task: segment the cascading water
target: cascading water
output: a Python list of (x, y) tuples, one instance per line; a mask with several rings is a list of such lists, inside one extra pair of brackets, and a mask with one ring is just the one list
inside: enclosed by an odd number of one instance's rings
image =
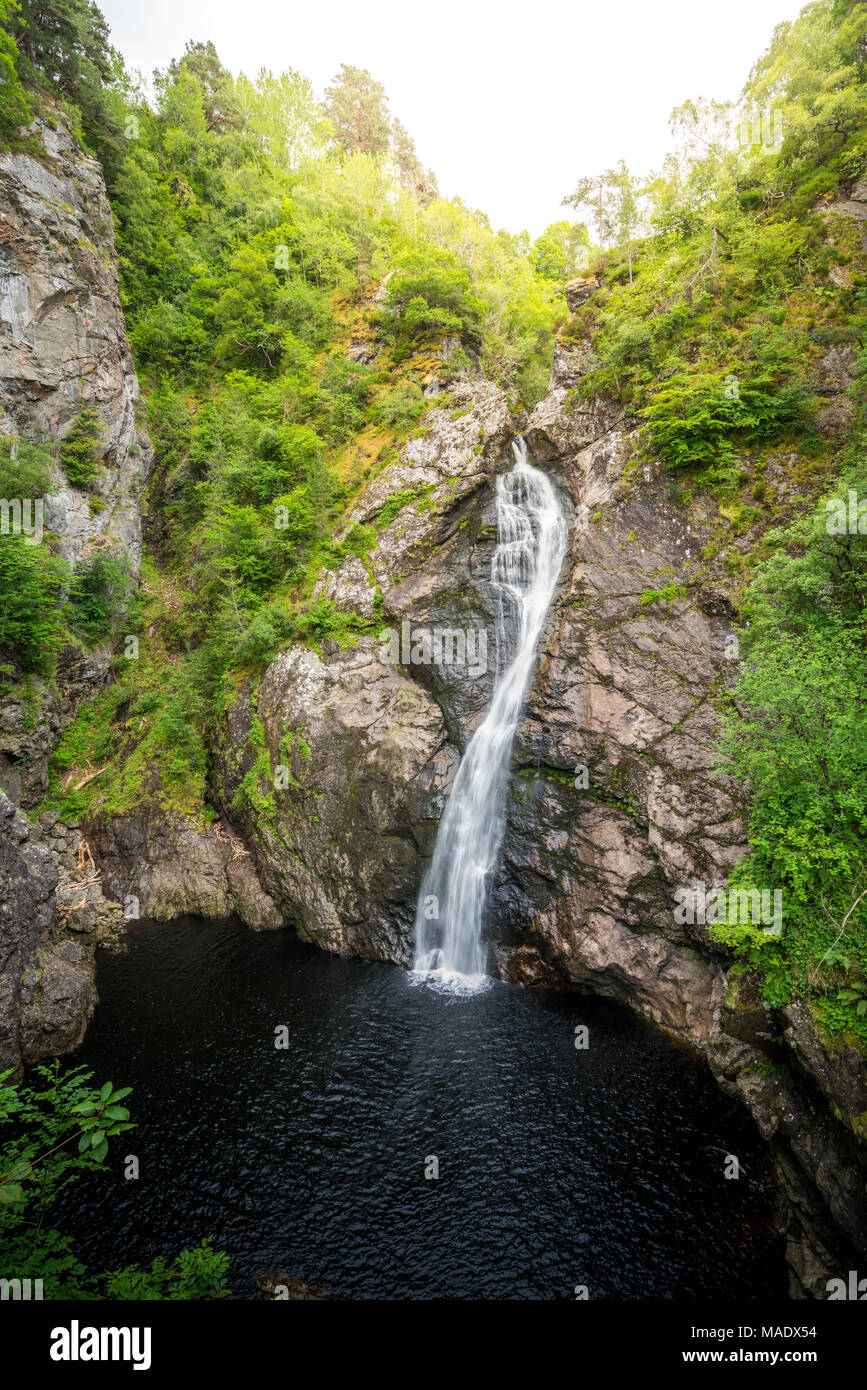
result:
[(550, 479), (529, 463), (526, 444), (520, 437), (513, 446), (515, 466), (496, 481), (498, 541), (492, 561), (491, 582), (498, 591), (497, 652), (507, 652), (514, 619), (518, 634), (512, 658), (498, 674), (489, 711), (470, 741), (461, 763), (439, 827), (432, 862), (421, 891), (416, 916), (416, 971), (457, 987), (476, 988), (485, 980), (486, 949), (482, 939), (485, 905), (505, 829), (510, 753), (541, 630), (554, 592), (566, 550), (567, 529)]

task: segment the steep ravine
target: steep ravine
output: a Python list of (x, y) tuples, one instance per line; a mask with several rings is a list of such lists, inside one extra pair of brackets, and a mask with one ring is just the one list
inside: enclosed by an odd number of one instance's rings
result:
[[(702, 927), (677, 925), (673, 891), (697, 880), (719, 886), (746, 849), (743, 792), (713, 770), (716, 718), (712, 700), (731, 670), (727, 652), (734, 614), (727, 577), (697, 563), (711, 517), (704, 501), (687, 516), (670, 502), (664, 468), (634, 465), (637, 437), (615, 404), (573, 405), (568, 393), (589, 361), (590, 345), (558, 349), (549, 393), (524, 426), (531, 448), (556, 481), (571, 518), (572, 548), (516, 743), (507, 840), (491, 912), (496, 968), (504, 979), (533, 986), (574, 988), (615, 998), (702, 1050), (722, 1087), (749, 1107), (776, 1156), (794, 1293), (825, 1297), (826, 1280), (867, 1248), (864, 1147), (855, 1122), (865, 1107), (864, 1071), (855, 1053), (829, 1054), (800, 1006), (771, 1014)], [(490, 696), (490, 682), (458, 666), (392, 665), (373, 638), (355, 648), (289, 649), (272, 662), (258, 686), (242, 685), (220, 733), (214, 790), (224, 812), (244, 830), (266, 890), (303, 935), (328, 949), (409, 963), (415, 899), (457, 756)], [(496, 389), (476, 379), (428, 416), (425, 433), (365, 492), (349, 520), (368, 520), (397, 489), (434, 488), (395, 516), (369, 557), (368, 598), (380, 586), (384, 627), (464, 630), (489, 624), (493, 472), (506, 465), (515, 425)], [(355, 607), (365, 581), (352, 561), (330, 583), (335, 601)], [(642, 606), (641, 595), (674, 579), (684, 597)], [(280, 765), (290, 772), (285, 791), (272, 785)]]
[[(493, 483), (520, 428), (561, 494), (572, 542), (514, 751), (508, 830), (491, 913), (495, 966), (502, 978), (528, 986), (576, 989), (617, 999), (703, 1052), (722, 1087), (751, 1110), (776, 1160), (794, 1295), (825, 1296), (825, 1284), (867, 1255), (866, 1159), (856, 1119), (867, 1109), (867, 1089), (860, 1057), (824, 1048), (804, 1008), (771, 1013), (702, 928), (675, 924), (673, 890), (697, 880), (720, 885), (747, 845), (742, 792), (714, 771), (715, 699), (731, 668), (726, 653), (734, 616), (729, 578), (698, 562), (713, 506), (697, 499), (687, 514), (671, 501), (664, 467), (637, 462), (634, 426), (612, 402), (576, 403), (571, 394), (593, 351), (587, 343), (557, 349), (549, 392), (527, 420), (514, 419), (498, 387), (469, 375), (432, 402), (421, 431), (364, 491), (343, 524), (369, 523), (398, 491), (416, 494), (383, 529), (367, 559), (349, 558), (320, 582), (337, 607), (382, 617), (382, 628), (492, 630)], [(27, 822), (12, 804), (36, 807), (46, 787), (47, 758), (64, 722), (108, 677), (109, 650), (63, 655), (57, 687), (14, 688), (0, 704), (0, 845), (0, 1068), (75, 1046), (93, 1010), (92, 946), (115, 931), (122, 911), (102, 896), (135, 897), (141, 916), (241, 914), (255, 928), (287, 923), (325, 949), (409, 964), (416, 898), (459, 753), (490, 699), (492, 670), (393, 662), (375, 637), (362, 637), (356, 646), (289, 647), (255, 680), (242, 681), (212, 738), (211, 796), (223, 820), (210, 828), (169, 818), (150, 804), (113, 821), (95, 816), (82, 830), (103, 878), (78, 889), (90, 875), (79, 828)], [(58, 473), (49, 523), (71, 562), (106, 544), (140, 558), (140, 496), (150, 464), (150, 445), (137, 417), (138, 390), (120, 311), (111, 220), (99, 171), (61, 130), (43, 128), (44, 156), (3, 155), (0, 362), (6, 433), (59, 437), (82, 407), (95, 408), (104, 427), (103, 507), (96, 510)], [(684, 591), (669, 601), (640, 602), (673, 582)]]

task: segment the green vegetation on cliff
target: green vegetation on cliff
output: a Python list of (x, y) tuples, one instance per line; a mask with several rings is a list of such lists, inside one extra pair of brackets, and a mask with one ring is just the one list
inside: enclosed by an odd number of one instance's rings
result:
[[(85, 715), (66, 736), (55, 767), (55, 798), (76, 766), (106, 769), (73, 798), (78, 811), (101, 798), (118, 807), (138, 790), (179, 806), (204, 797), (202, 728), (218, 714), (238, 672), (253, 670), (287, 642), (346, 636), (360, 626), (310, 594), (316, 574), (333, 555), (331, 533), (364, 483), (390, 460), (429, 407), (424, 391), (447, 391), (451, 379), (476, 363), (520, 402), (532, 403), (545, 392), (557, 320), (565, 311), (558, 263), (573, 266), (586, 238), (581, 228), (559, 223), (535, 245), (491, 228), (483, 213), (438, 197), (434, 175), (423, 170), (408, 132), (389, 113), (384, 90), (366, 72), (343, 66), (322, 103), (297, 71), (233, 78), (210, 43), (194, 43), (156, 79), (152, 103), (137, 90), (111, 49), (97, 7), (78, 0), (57, 7), (6, 2), (6, 54), (17, 52), (18, 86), (32, 113), (57, 118), (44, 88), (54, 76), (76, 127), (103, 161), (116, 224), (121, 293), (157, 456), (145, 518), (151, 563), (134, 611), (128, 612), (114, 585), (114, 636), (139, 638), (139, 655), (117, 661), (111, 720), (100, 729)], [(50, 670), (52, 650), (72, 632), (96, 638), (93, 593), (106, 591), (103, 572), (77, 583), (62, 614), (52, 606), (54, 576), (20, 548), (6, 565), (22, 589), (0, 639), (8, 658)], [(93, 421), (83, 415), (63, 442), (61, 461), (71, 484), (88, 489), (98, 468)], [(5, 127), (14, 141), (16, 104)]]
[[(688, 101), (673, 114), (674, 149), (659, 175), (640, 185), (624, 165), (580, 182), (568, 202), (586, 208), (599, 244), (591, 254), (583, 224), (558, 222), (535, 242), (499, 231), (458, 200), (443, 200), (371, 74), (344, 66), (321, 103), (298, 72), (233, 78), (210, 43), (194, 43), (156, 79), (154, 101), (144, 100), (110, 49), (98, 10), (81, 0), (56, 7), (0, 0), (3, 129), (14, 144), (24, 109), (53, 114), (44, 77), (51, 75), (83, 137), (104, 161), (117, 230), (122, 293), (158, 459), (148, 499), (149, 554), (136, 600), (105, 564), (78, 575), (62, 609), (63, 571), (15, 537), (0, 545), (0, 647), (22, 667), (50, 669), (56, 647), (70, 631), (91, 642), (120, 620), (140, 649), (117, 660), (115, 684), (66, 731), (53, 765), (52, 799), (81, 814), (99, 801), (108, 814), (152, 794), (172, 808), (205, 812), (209, 732), (244, 678), (290, 641), (348, 640), (365, 625), (311, 594), (316, 574), (349, 553), (365, 559), (375, 531), (360, 527), (337, 546), (333, 534), (354, 498), (421, 424), (432, 392), (444, 398), (455, 375), (478, 366), (519, 404), (533, 404), (544, 391), (556, 330), (568, 341), (592, 340), (594, 362), (575, 395), (617, 397), (642, 429), (644, 453), (670, 468), (673, 499), (713, 503), (713, 538), (699, 558), (707, 574), (735, 576), (742, 627), (739, 673), (723, 705), (722, 765), (751, 787), (750, 855), (732, 875), (737, 886), (783, 889), (786, 927), (778, 940), (729, 924), (717, 935), (759, 973), (774, 1003), (805, 995), (830, 1032), (867, 1039), (867, 804), (865, 797), (865, 541), (856, 502), (867, 497), (866, 257), (863, 189), (867, 170), (867, 9), (853, 0), (815, 0), (794, 24), (782, 24), (751, 73), (740, 107)], [(96, 468), (93, 422), (82, 418), (63, 445), (69, 480), (88, 488)], [(596, 283), (567, 321), (561, 286), (577, 273)], [(828, 499), (856, 497), (855, 527), (829, 528)], [(682, 592), (676, 583), (641, 594), (644, 607), (673, 600)], [(373, 521), (382, 527), (400, 502), (425, 499), (408, 493), (388, 499)], [(38, 456), (17, 456), (40, 491)]]
[[(746, 85), (740, 111), (710, 102), (688, 102), (672, 116), (677, 145), (660, 177), (626, 191), (642, 208), (641, 227), (622, 215), (625, 171), (603, 184), (599, 227), (609, 244), (588, 270), (601, 284), (565, 326), (566, 336), (592, 337), (596, 363), (578, 391), (618, 396), (644, 427), (645, 454), (664, 459), (676, 479), (672, 494), (685, 502), (704, 493), (717, 501), (723, 530), (706, 554), (740, 575), (740, 671), (724, 701), (723, 767), (751, 790), (750, 853), (730, 879), (738, 888), (782, 888), (785, 928), (777, 940), (750, 926), (724, 925), (714, 933), (759, 971), (768, 1000), (779, 1005), (804, 995), (829, 1032), (867, 1039), (867, 518), (849, 523), (849, 495), (867, 502), (867, 226), (848, 197), (867, 177), (867, 8), (850, 0), (817, 0), (792, 24), (781, 24)], [(785, 468), (791, 486), (771, 503), (765, 476)], [(591, 207), (600, 181), (584, 180), (570, 201)], [(846, 526), (830, 523), (846, 504)]]

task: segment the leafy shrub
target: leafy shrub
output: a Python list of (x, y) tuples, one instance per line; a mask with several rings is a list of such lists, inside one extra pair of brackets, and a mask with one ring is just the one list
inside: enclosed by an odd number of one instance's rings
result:
[(34, 499), (44, 495), (50, 490), (52, 453), (50, 445), (34, 444), (20, 438), (0, 435), (0, 498)]
[(127, 1108), (120, 1103), (130, 1094), (130, 1088), (115, 1089), (110, 1081), (97, 1088), (90, 1086), (91, 1074), (79, 1067), (63, 1073), (58, 1062), (36, 1068), (32, 1084), (10, 1084), (11, 1071), (0, 1074), (0, 1124), (9, 1135), (0, 1146), (0, 1246), (5, 1270), (14, 1270), (16, 1278), (42, 1280), (44, 1299), (204, 1299), (228, 1297), (226, 1278), (228, 1256), (214, 1250), (206, 1239), (198, 1248), (182, 1251), (173, 1261), (158, 1256), (147, 1270), (131, 1265), (122, 1270), (92, 1276), (75, 1255), (70, 1238), (43, 1224), (59, 1193), (87, 1172), (103, 1170), (110, 1139), (134, 1128)]
[(382, 427), (395, 429), (398, 433), (407, 433), (416, 426), (428, 407), (422, 389), (414, 382), (405, 380), (379, 398), (373, 412), (374, 421)]
[(474, 338), (479, 336), (483, 309), (480, 301), (471, 293), (469, 273), (451, 252), (429, 245), (421, 245), (402, 254), (389, 281), (386, 311), (383, 316), (386, 327), (397, 337), (412, 337), (426, 332), (466, 334)]
[(62, 641), (64, 629), (59, 604), (67, 572), (65, 564), (59, 559), (50, 555), (44, 545), (30, 545), (22, 535), (0, 536), (0, 653), (18, 663), (26, 671), (48, 670)]
[[(867, 1021), (859, 1007), (859, 989), (867, 970), (867, 730), (863, 698), (867, 675), (863, 620), (867, 594), (867, 557), (861, 537), (826, 533), (826, 509), (820, 505), (811, 523), (797, 525), (801, 554), (779, 553), (764, 565), (745, 601), (746, 626), (741, 637), (744, 659), (730, 703), (725, 707), (721, 765), (751, 788), (750, 855), (731, 875), (735, 887), (781, 888), (783, 895), (783, 935), (758, 943), (738, 928), (723, 928), (721, 938), (763, 972), (767, 997), (779, 1006), (798, 992), (808, 995), (826, 1026), (867, 1040)], [(863, 462), (837, 484), (845, 497), (848, 486), (864, 487)]]
[(99, 469), (101, 460), (98, 451), (100, 424), (96, 412), (89, 408), (83, 410), (76, 416), (70, 429), (62, 440), (60, 450), (61, 464), (72, 487), (86, 488), (94, 479)]
[(212, 340), (205, 327), (188, 309), (184, 310), (161, 299), (145, 311), (131, 332), (130, 337), (139, 362), (161, 372), (168, 370), (187, 371), (204, 362), (211, 352)]
[(126, 609), (132, 588), (132, 581), (129, 562), (126, 558), (98, 552), (90, 561), (80, 565), (75, 572), (69, 590), (67, 615), (70, 628), (91, 644), (107, 636)]
[(803, 423), (807, 392), (798, 382), (776, 387), (766, 379), (739, 385), (737, 394), (727, 387), (723, 374), (677, 372), (652, 392), (641, 413), (648, 426), (651, 444), (673, 468), (721, 463), (733, 456), (732, 435), (749, 442), (774, 436), (786, 426)]

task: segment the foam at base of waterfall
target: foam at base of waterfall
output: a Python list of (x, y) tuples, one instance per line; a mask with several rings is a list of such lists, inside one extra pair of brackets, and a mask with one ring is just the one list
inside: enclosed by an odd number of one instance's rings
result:
[(457, 996), (467, 996), (477, 994), (490, 988), (495, 982), (493, 977), (483, 973), (472, 975), (465, 975), (442, 968), (429, 969), (420, 961), (409, 974), (410, 982), (422, 985), (439, 993)]

